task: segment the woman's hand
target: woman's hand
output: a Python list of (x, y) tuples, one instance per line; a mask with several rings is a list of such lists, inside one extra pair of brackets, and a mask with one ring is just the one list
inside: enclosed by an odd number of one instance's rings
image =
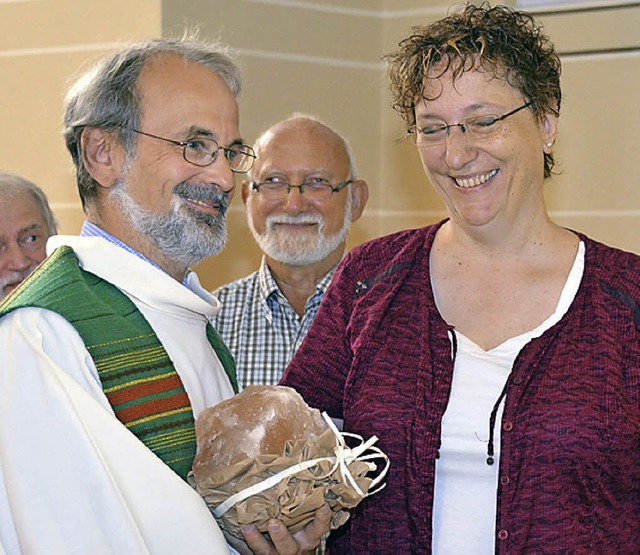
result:
[(326, 504), (317, 510), (312, 521), (303, 529), (292, 535), (280, 520), (272, 519), (268, 522), (268, 532), (272, 542), (270, 542), (252, 525), (244, 526), (242, 531), (247, 544), (234, 539), (227, 538), (228, 543), (243, 555), (299, 555), (312, 550), (319, 545), (322, 537), (329, 529), (331, 513), (330, 507)]

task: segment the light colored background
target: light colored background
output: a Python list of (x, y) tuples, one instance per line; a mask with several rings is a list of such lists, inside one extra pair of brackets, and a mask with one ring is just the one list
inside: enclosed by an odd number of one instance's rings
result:
[[(365, 215), (354, 227), (348, 246), (403, 228), (423, 226), (444, 216), (443, 206), (424, 176), (412, 143), (396, 141), (405, 134), (401, 120), (389, 107), (387, 76), (380, 58), (408, 34), (411, 26), (425, 24), (444, 15), (450, 5), (433, 0), (88, 0), (0, 0), (0, 168), (26, 176), (41, 185), (48, 193), (64, 233), (77, 233), (83, 219), (70, 161), (61, 138), (63, 96), (70, 81), (95, 60), (128, 40), (180, 34), (185, 27), (199, 26), (201, 37), (220, 39), (233, 47), (244, 74), (245, 88), (240, 100), (242, 133), (249, 142), (272, 123), (296, 110), (315, 114), (345, 134), (353, 145), (361, 175), (369, 181), (371, 196)], [(612, 245), (640, 253), (640, 180), (638, 171), (640, 123), (640, 3), (627, 1), (567, 6), (559, 11), (546, 0), (537, 8), (534, 0), (525, 0), (529, 10), (538, 15), (562, 55), (564, 100), (556, 153), (561, 173), (546, 184), (549, 209), (556, 221)], [(198, 269), (204, 284), (211, 288), (255, 270), (260, 255), (247, 229), (242, 204), (237, 194), (230, 213), (230, 241), (225, 253), (202, 263)]]

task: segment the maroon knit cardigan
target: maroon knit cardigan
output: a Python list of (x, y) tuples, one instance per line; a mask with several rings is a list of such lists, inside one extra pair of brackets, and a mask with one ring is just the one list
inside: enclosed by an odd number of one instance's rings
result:
[[(496, 553), (640, 554), (640, 257), (602, 245), (579, 234), (586, 247), (584, 276), (574, 301), (561, 321), (525, 346), (517, 358), (506, 386), (505, 407), (500, 425), (501, 440), (496, 528)], [(330, 537), (330, 552), (353, 555), (431, 553), (434, 472), (440, 437), (440, 423), (447, 405), (455, 356), (445, 323), (437, 311), (430, 283), (429, 253), (438, 225), (376, 239), (353, 250), (339, 267), (309, 332), (280, 383), (296, 388), (311, 405), (345, 420), (345, 429), (365, 436), (378, 435), (378, 444), (392, 460), (386, 489), (362, 502), (352, 513), (350, 522)]]

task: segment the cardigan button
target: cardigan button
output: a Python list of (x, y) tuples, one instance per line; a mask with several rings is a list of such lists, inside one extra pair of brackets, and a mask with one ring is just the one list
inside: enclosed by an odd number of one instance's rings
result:
[(509, 421), (504, 423), (503, 428), (504, 431), (511, 431), (513, 428), (513, 423)]
[(519, 376), (517, 376), (513, 378), (513, 382), (515, 385), (519, 385), (523, 382), (523, 378)]
[(500, 483), (505, 486), (509, 484), (510, 483), (510, 479), (509, 477), (505, 475), (500, 478)]
[(508, 538), (509, 534), (507, 530), (503, 529), (498, 532), (498, 538), (501, 540), (505, 540)]

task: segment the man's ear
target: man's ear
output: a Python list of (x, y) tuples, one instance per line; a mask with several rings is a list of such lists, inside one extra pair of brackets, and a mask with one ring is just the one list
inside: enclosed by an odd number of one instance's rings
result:
[(351, 221), (354, 222), (360, 218), (367, 203), (369, 196), (369, 192), (367, 182), (361, 179), (357, 179), (351, 185), (352, 204), (351, 213)]
[(103, 187), (108, 188), (114, 185), (121, 176), (124, 160), (124, 150), (114, 134), (103, 129), (88, 127), (83, 130), (81, 137), (81, 149), (83, 158), (83, 162), (88, 172), (97, 183)]
[(241, 187), (241, 194), (242, 200), (245, 205), (247, 204), (248, 195), (250, 194), (251, 190), (251, 182), (246, 180), (242, 182)]

